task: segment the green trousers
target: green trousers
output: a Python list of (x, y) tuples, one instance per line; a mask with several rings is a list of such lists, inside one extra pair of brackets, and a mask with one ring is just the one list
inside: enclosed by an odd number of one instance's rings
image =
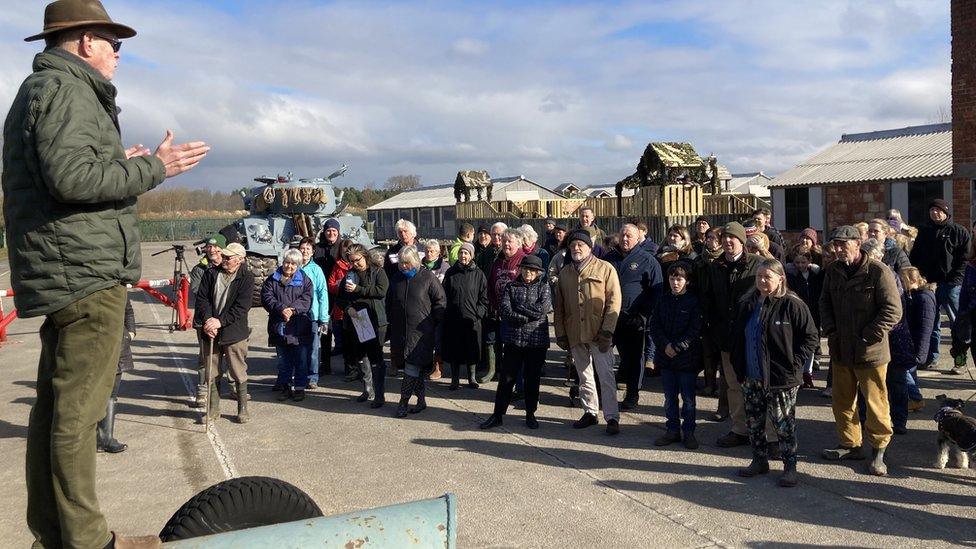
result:
[(37, 380), (37, 399), (31, 411), (28, 431), (26, 457), (26, 477), (28, 493), (27, 523), (35, 539), (34, 547), (55, 548), (102, 548), (113, 539), (99, 508), (96, 493), (96, 425), (105, 415), (105, 406), (111, 392), (120, 354), (126, 293), (125, 287), (117, 286), (93, 293), (48, 316), (40, 328), (41, 348)]

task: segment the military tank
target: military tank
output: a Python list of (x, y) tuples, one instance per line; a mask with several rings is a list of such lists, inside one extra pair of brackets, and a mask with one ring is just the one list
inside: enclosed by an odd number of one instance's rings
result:
[(262, 176), (254, 179), (259, 185), (241, 193), (245, 207), (251, 214), (238, 220), (220, 231), (228, 240), (242, 243), (247, 251), (247, 266), (255, 277), (254, 305), (260, 305), (260, 288), (266, 277), (272, 274), (280, 264), (285, 252), (296, 245), (304, 237), (317, 238), (327, 219), (334, 218), (339, 222), (341, 236), (352, 240), (370, 249), (376, 247), (366, 223), (360, 216), (344, 213), (343, 192), (336, 196), (332, 180), (345, 174), (348, 167), (344, 165), (325, 178), (296, 178), (291, 172), (274, 177)]

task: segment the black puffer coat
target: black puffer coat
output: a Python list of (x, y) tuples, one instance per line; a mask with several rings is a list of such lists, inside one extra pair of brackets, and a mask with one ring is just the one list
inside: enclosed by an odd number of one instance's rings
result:
[(507, 285), (500, 301), (499, 311), (501, 320), (501, 333), (503, 343), (525, 348), (535, 348), (544, 349), (549, 347), (550, 341), (549, 334), (548, 313), (552, 308), (552, 303), (549, 286), (542, 274), (532, 283), (525, 282), (521, 276)]
[(386, 308), (389, 324), (391, 355), (401, 357), (403, 363), (426, 367), (433, 363), (435, 352), (440, 352), (440, 325), (443, 319), (446, 306), (446, 300), (443, 288), (432, 272), (420, 267), (414, 277), (408, 278), (397, 268), (391, 281), (386, 304)]
[(482, 321), (488, 314), (487, 280), (483, 272), (472, 262), (466, 266), (457, 261), (445, 274), (443, 285), (446, 298), (446, 307), (442, 332), (443, 349), (442, 357), (445, 362), (453, 364), (475, 364), (480, 362), (482, 342)]

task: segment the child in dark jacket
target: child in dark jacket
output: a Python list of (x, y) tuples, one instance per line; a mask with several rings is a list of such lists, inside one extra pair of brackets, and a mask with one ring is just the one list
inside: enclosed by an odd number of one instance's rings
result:
[[(696, 379), (701, 367), (701, 308), (696, 294), (687, 290), (691, 266), (681, 260), (670, 264), (667, 271), (669, 291), (661, 298), (650, 319), (648, 329), (655, 345), (655, 355), (654, 368), (660, 369), (665, 398), (666, 433), (655, 441), (655, 446), (664, 446), (681, 440), (688, 449), (697, 449), (698, 443), (694, 435), (696, 408)], [(679, 417), (679, 395), (682, 403)]]
[(890, 413), (895, 434), (907, 434), (907, 418), (909, 410), (918, 411), (924, 406), (922, 396), (917, 385), (917, 367), (924, 363), (928, 355), (930, 337), (938, 319), (938, 310), (933, 285), (929, 285), (916, 267), (903, 267), (899, 274), (904, 290), (903, 308), (904, 312), (903, 321), (898, 323), (890, 332), (889, 339), (891, 354), (886, 380), (889, 396)]
[[(788, 286), (808, 307), (813, 317), (814, 322), (818, 330), (820, 329), (819, 302), (823, 285), (823, 272), (820, 266), (814, 263), (810, 253), (797, 252), (793, 257), (793, 261), (786, 269)], [(804, 366), (802, 388), (814, 388), (813, 379), (814, 364), (816, 360), (816, 353), (813, 354)]]

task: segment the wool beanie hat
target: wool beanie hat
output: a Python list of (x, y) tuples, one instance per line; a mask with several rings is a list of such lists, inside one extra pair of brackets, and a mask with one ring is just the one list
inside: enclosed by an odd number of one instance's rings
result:
[(801, 232), (801, 236), (809, 238), (815, 246), (818, 241), (818, 236), (816, 231), (812, 228), (806, 228)]
[(472, 258), (475, 256), (475, 251), (474, 247), (471, 243), (467, 242), (465, 242), (460, 245), (459, 249), (459, 253), (464, 250), (468, 251)]
[(593, 243), (589, 231), (581, 229), (574, 231), (566, 237), (566, 244), (567, 248), (571, 245), (574, 240), (579, 240), (585, 243), (589, 248), (593, 249)]
[(331, 228), (335, 229), (341, 232), (340, 224), (338, 220), (334, 218), (328, 218), (325, 223), (323, 230)]
[(730, 222), (723, 227), (722, 232), (723, 235), (730, 235), (736, 237), (744, 245), (747, 239), (745, 228), (738, 222)]
[(942, 211), (948, 216), (952, 215), (951, 214), (947, 202), (943, 199), (933, 199), (929, 205), (929, 208), (937, 208)]

